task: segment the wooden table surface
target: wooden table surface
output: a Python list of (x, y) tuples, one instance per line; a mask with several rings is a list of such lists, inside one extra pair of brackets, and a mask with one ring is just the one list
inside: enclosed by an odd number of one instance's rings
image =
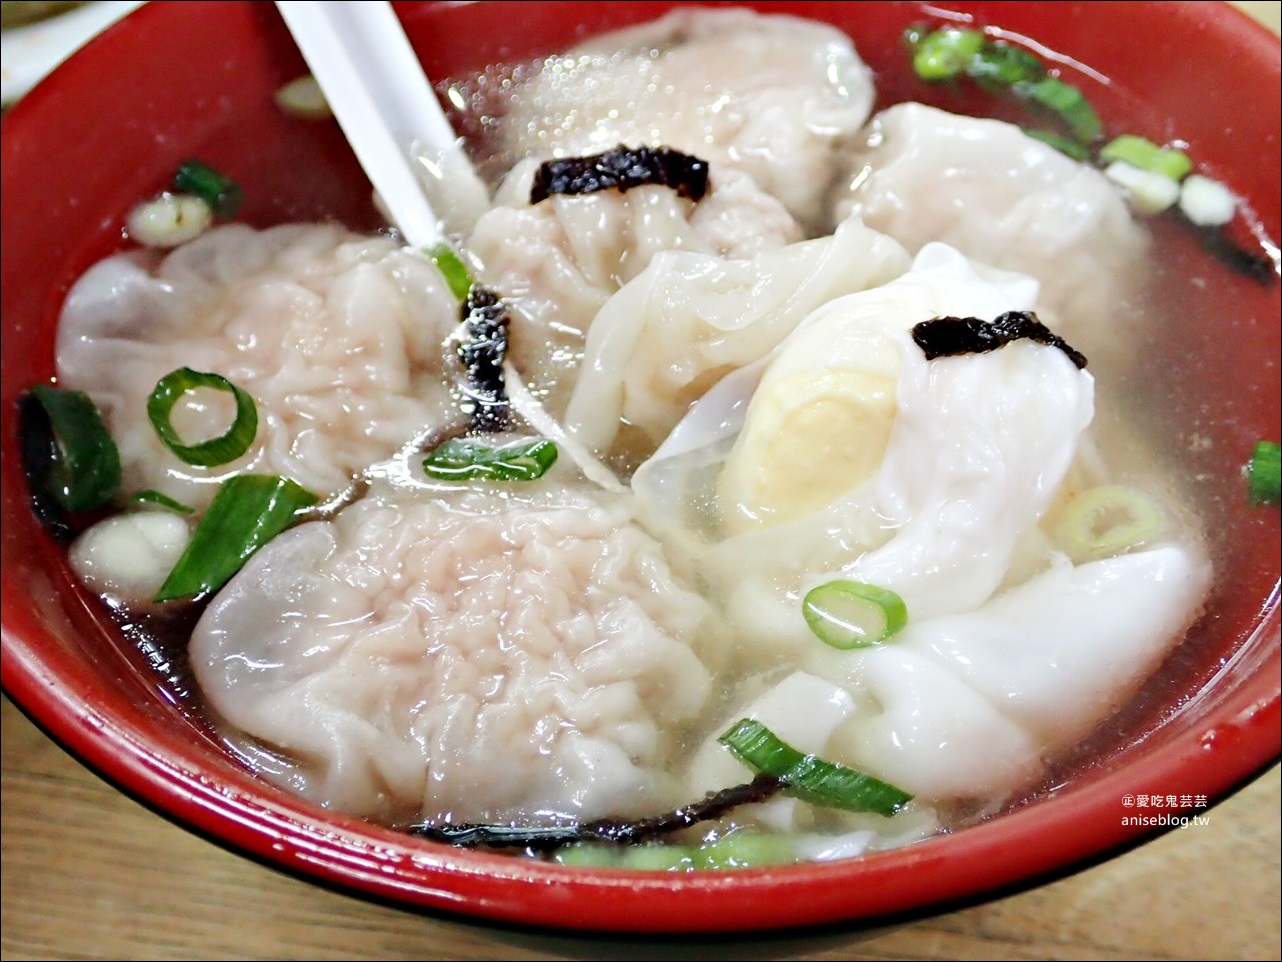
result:
[[(5, 698), (0, 716), (2, 834), (0, 958), (9, 959), (535, 959), (649, 958), (946, 959), (1282, 959), (1282, 815), (1282, 778), (1276, 765), (1233, 796), (1206, 811), (1207, 824), (1175, 829), (1110, 860), (1036, 888), (887, 928), (862, 928), (740, 941), (645, 943), (520, 933), (387, 906), (326, 889), (251, 862), (177, 827), (104, 783), (50, 741)], [(1277, 30), (1282, 3), (1238, 3)]]

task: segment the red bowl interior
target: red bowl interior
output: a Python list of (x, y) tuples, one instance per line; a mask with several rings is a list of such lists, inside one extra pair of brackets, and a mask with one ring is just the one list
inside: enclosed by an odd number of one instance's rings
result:
[[(329, 218), (363, 229), (378, 226), (367, 185), (336, 125), (288, 119), (274, 107), (270, 94), (306, 69), (270, 3), (151, 4), (95, 41), (16, 106), (3, 120), (3, 569), (3, 687), (47, 730), (91, 766), (182, 822), (250, 853), (320, 879), (407, 903), (515, 922), (588, 929), (662, 932), (737, 930), (850, 920), (939, 904), (1062, 869), (1155, 830), (1123, 824), (1127, 796), (1158, 791), (1216, 799), (1279, 755), (1279, 513), (1246, 506), (1238, 469), (1255, 439), (1279, 437), (1279, 287), (1222, 276), (1205, 289), (1182, 283), (1168, 292), (1172, 326), (1142, 378), (1184, 380), (1172, 403), (1214, 441), (1211, 449), (1187, 454), (1187, 471), (1213, 487), (1220, 507), (1211, 527), (1221, 575), (1206, 616), (1157, 681), (1095, 741), (1108, 750), (1103, 760), (1068, 761), (1040, 793), (1014, 810), (952, 836), (851, 862), (684, 876), (569, 869), (437, 846), (314, 809), (254, 779), (212, 740), (147, 653), (130, 642), (81, 589), (29, 511), (15, 448), (15, 400), (24, 389), (53, 375), (53, 334), (61, 302), (73, 280), (94, 261), (123, 246), (122, 219), (138, 200), (160, 190), (180, 161), (196, 155), (230, 174), (245, 187), (242, 219), (256, 225)], [(955, 3), (948, 8), (1039, 42), (1108, 76), (1109, 84), (1065, 66), (1114, 128), (1190, 143), (1193, 156), (1247, 199), (1269, 237), (1279, 237), (1279, 47), (1276, 38), (1224, 5), (1201, 3)], [(554, 52), (591, 33), (657, 16), (673, 3), (434, 3), (396, 5), (431, 77), (467, 76), (488, 65)], [(905, 76), (897, 35), (928, 8), (918, 3), (757, 3), (758, 9), (826, 19), (847, 30), (878, 77), (881, 102), (930, 98), (946, 108), (966, 99), (946, 90), (926, 91)], [(1170, 239), (1173, 278), (1207, 269), (1192, 243)], [(1189, 322), (1214, 307), (1223, 323), (1211, 329)]]

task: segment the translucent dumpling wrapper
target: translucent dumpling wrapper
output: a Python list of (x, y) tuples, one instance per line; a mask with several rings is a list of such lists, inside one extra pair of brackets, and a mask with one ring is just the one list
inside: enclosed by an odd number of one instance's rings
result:
[[(1046, 759), (1069, 749), (1124, 704), (1181, 638), (1203, 606), (1212, 573), (1198, 538), (1176, 524), (1164, 527), (1151, 543), (1122, 547), (1116, 555), (1074, 567), (1040, 526), (1075, 474), (1108, 477), (1106, 465), (1077, 465), (1093, 413), (1094, 380), (1059, 348), (1021, 340), (990, 352), (929, 360), (907, 334), (912, 324), (941, 315), (989, 317), (1036, 303), (1036, 282), (973, 265), (953, 249), (931, 244), (919, 254), (910, 273), (880, 288), (839, 299), (812, 314), (768, 359), (722, 382), (700, 401), (633, 481), (654, 521), (684, 546), (722, 604), (742, 662), (759, 665), (767, 678), (785, 665), (801, 668), (772, 687), (736, 692), (726, 719), (749, 714), (790, 733), (799, 749), (867, 771), (918, 796), (919, 804), (989, 810), (1043, 779)], [(801, 611), (808, 589), (838, 578), (887, 587), (905, 599), (909, 625), (881, 645), (848, 651), (831, 648), (810, 632)], [(734, 762), (715, 742), (717, 730), (706, 741), (690, 776), (701, 790), (704, 770), (723, 781)], [(760, 822), (805, 827), (815, 814), (776, 805), (753, 814)]]
[(895, 106), (875, 115), (862, 145), (850, 153), (848, 186), (837, 193), (836, 215), (858, 214), (872, 227), (893, 236), (914, 253), (932, 240), (949, 244), (973, 259), (1007, 270), (1030, 274), (1042, 284), (1041, 305), (1066, 336), (1090, 337), (1080, 348), (1090, 353), (1096, 342), (1112, 346), (1116, 340), (1109, 329), (1124, 322), (1128, 299), (1138, 294), (1148, 273), (1148, 233), (1134, 221), (1120, 192), (1101, 172), (1025, 135), (1018, 127), (1000, 121), (960, 116), (911, 102)]
[(1044, 761), (1073, 747), (1106, 718), (1118, 710), (1178, 642), (1204, 605), (1212, 570), (1198, 543), (1173, 543), (1076, 566), (1060, 556), (1049, 570), (997, 596), (974, 611), (913, 622), (891, 641), (872, 649), (839, 652), (816, 644), (805, 661), (808, 670), (843, 687), (858, 707), (837, 728), (823, 749), (829, 757), (874, 773), (912, 793), (937, 802), (968, 802), (990, 807), (1031, 788), (1044, 776)]
[(670, 251), (657, 255), (647, 269), (608, 300), (600, 311), (587, 338), (582, 368), (566, 414), (566, 425), (584, 445), (603, 454), (628, 445), (649, 455), (707, 389), (728, 374), (753, 363), (768, 354), (815, 309), (845, 294), (877, 286), (906, 271), (910, 259), (897, 243), (852, 219), (843, 223), (831, 237), (800, 242), (744, 260), (688, 251)]
[[(737, 698), (733, 710), (719, 718), (712, 736), (701, 746), (690, 765), (688, 795), (698, 797), (750, 778), (753, 773), (728, 749), (715, 739), (742, 717), (758, 721), (790, 746), (806, 754), (821, 754), (836, 729), (856, 711), (855, 701), (842, 686), (803, 671), (796, 671), (751, 699)], [(795, 800), (785, 799), (769, 803), (776, 809), (783, 808), (781, 815), (791, 821)]]
[(190, 642), (193, 672), (232, 746), (272, 779), (326, 807), (400, 825), (412, 819), (495, 821), (650, 814), (683, 801), (673, 767), (683, 728), (697, 718), (711, 692), (710, 667), (719, 665), (707, 603), (675, 580), (657, 543), (633, 524), (627, 500), (583, 488), (558, 464), (553, 476), (527, 485), (428, 489), (377, 481), (369, 494), (330, 521), (308, 523), (284, 533), (259, 552), (213, 601)]
[(512, 102), (511, 112), (505, 120), (506, 150), (512, 157), (589, 155), (618, 146), (666, 146), (701, 157), (714, 167), (741, 170), (779, 200), (807, 227), (819, 232), (828, 225), (824, 198), (840, 171), (842, 150), (869, 117), (874, 97), (871, 71), (859, 58), (847, 36), (833, 27), (784, 15), (761, 15), (745, 10), (679, 9), (652, 23), (598, 37), (564, 55), (553, 57)]
[[(717, 739), (741, 717), (758, 721), (788, 745), (805, 754), (824, 757), (834, 734), (858, 711), (858, 701), (840, 684), (799, 669), (761, 691), (760, 678), (750, 680), (745, 691), (735, 692), (732, 711), (723, 715), (693, 757), (687, 777), (687, 794), (694, 799), (752, 777), (753, 771)], [(830, 857), (852, 857), (871, 849), (890, 848), (920, 840), (938, 831), (939, 821), (929, 805), (912, 804), (892, 817), (827, 810), (820, 812), (797, 798), (785, 796), (737, 809), (733, 816), (736, 823), (779, 832), (794, 832), (811, 828), (821, 819), (828, 834), (861, 833), (854, 850)]]
[(495, 198), (495, 206), (479, 219), (466, 242), (479, 282), (502, 294), (516, 321), (509, 330), (510, 357), (532, 389), (556, 415), (563, 414), (575, 379), (586, 338), (600, 309), (616, 291), (643, 272), (661, 252), (679, 250), (715, 257), (746, 258), (796, 242), (802, 233), (789, 213), (745, 174), (732, 170), (711, 172), (709, 192), (696, 202), (665, 186), (639, 186), (624, 192), (614, 189), (579, 195), (554, 195), (532, 206), (528, 195), (538, 161), (523, 161), (508, 175)]
[(933, 244), (922, 251), (910, 272), (880, 288), (839, 298), (812, 314), (767, 360), (725, 379), (704, 397), (633, 480), (654, 522), (687, 550), (725, 604), (727, 618), (744, 648), (771, 660), (816, 642), (800, 615), (802, 597), (810, 588), (837, 577), (866, 582), (897, 591), (916, 618), (974, 610), (1005, 582), (1016, 559), (1046, 553), (1036, 529), (1067, 473), (1093, 413), (1093, 377), (1056, 348), (1021, 340), (989, 353), (927, 360), (908, 332), (915, 323), (943, 315), (992, 317), (1032, 306), (1037, 287), (1030, 279), (979, 268), (948, 247)]
[[(353, 475), (388, 457), (416, 436), (453, 418), (443, 342), (458, 322), (458, 306), (431, 262), (387, 238), (359, 236), (336, 226), (287, 226), (261, 231), (236, 225), (217, 228), (162, 258), (143, 252), (116, 255), (94, 266), (72, 287), (59, 322), (57, 370), (61, 385), (87, 392), (99, 407), (120, 449), (126, 495), (150, 487), (197, 509), (207, 505), (223, 478), (248, 471), (286, 476), (322, 497), (345, 489)], [(147, 397), (162, 377), (181, 367), (219, 374), (251, 395), (258, 411), (258, 434), (246, 453), (228, 464), (206, 468), (187, 464), (163, 444), (147, 417)], [(203, 392), (174, 408), (173, 423), (183, 437), (202, 440), (223, 433), (234, 417), (226, 393)]]

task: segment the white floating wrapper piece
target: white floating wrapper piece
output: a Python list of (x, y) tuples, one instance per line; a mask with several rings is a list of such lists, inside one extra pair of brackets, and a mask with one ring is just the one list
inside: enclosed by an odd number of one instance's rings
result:
[(504, 368), (504, 381), (512, 409), (527, 421), (531, 427), (555, 443), (576, 465), (586, 478), (606, 490), (616, 493), (626, 492), (627, 488), (608, 467), (596, 458), (558, 423), (524, 383), (519, 373), (511, 363), (505, 363)]
[(855, 701), (837, 683), (797, 670), (746, 704), (739, 705), (718, 724), (711, 737), (699, 750), (689, 768), (689, 790), (693, 797), (751, 779), (753, 771), (716, 739), (740, 718), (749, 718), (759, 722), (792, 747), (804, 753), (820, 754), (837, 727), (855, 711)]
[[(867, 713), (866, 700), (856, 691), (853, 695), (842, 686), (846, 683), (840, 672), (830, 672), (832, 679), (796, 670), (762, 692), (750, 694), (722, 718), (690, 762), (686, 784), (687, 794), (693, 797), (747, 780), (753, 771), (716, 738), (742, 717), (758, 721), (791, 747), (803, 753), (827, 758), (829, 746), (838, 732), (850, 726), (852, 717)], [(837, 836), (804, 833), (797, 839), (796, 852), (806, 859), (822, 860), (855, 857), (870, 849), (882, 849), (914, 842), (933, 834), (940, 828), (936, 813), (927, 805), (915, 805), (891, 819), (871, 813), (845, 813), (846, 831)], [(774, 832), (794, 832), (804, 824), (809, 804), (785, 794), (740, 810), (736, 815)]]
[[(489, 205), (488, 192), (468, 161), (389, 3), (366, 0), (359, 2), (320, 2), (316, 0), (282, 0), (276, 4), (362, 166), (385, 207), (410, 246), (425, 248), (442, 241), (442, 219), (447, 230), (464, 231)], [(438, 212), (427, 197), (409, 151), (421, 149), (449, 189), (449, 202)], [(441, 190), (437, 203), (447, 195)]]

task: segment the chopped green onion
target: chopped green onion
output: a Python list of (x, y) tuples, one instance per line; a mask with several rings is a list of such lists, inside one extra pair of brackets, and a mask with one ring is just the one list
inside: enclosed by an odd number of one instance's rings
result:
[(697, 850), (688, 845), (652, 843), (622, 847), (615, 845), (590, 842), (582, 842), (565, 846), (557, 850), (553, 858), (558, 864), (580, 867), (617, 868), (645, 871), (689, 871), (697, 868), (695, 856)]
[(209, 228), (213, 220), (213, 212), (207, 201), (193, 195), (165, 192), (158, 197), (137, 205), (128, 215), (126, 227), (128, 235), (140, 245), (157, 248), (170, 248), (193, 240)]
[(913, 798), (909, 794), (866, 773), (820, 759), (813, 755), (805, 755), (785, 743), (759, 722), (744, 718), (717, 739), (747, 764), (758, 771), (785, 780), (784, 792), (816, 805), (893, 816)]
[(1078, 88), (1055, 77), (1046, 77), (1037, 82), (1016, 84), (1014, 89), (1030, 100), (1045, 107), (1062, 119), (1077, 138), (1088, 145), (1103, 136), (1103, 124), (1095, 111)]
[(952, 79), (960, 70), (988, 92), (1008, 91), (1051, 112), (1071, 130), (1071, 138), (1040, 131), (1024, 131), (1077, 161), (1095, 165), (1123, 189), (1134, 212), (1149, 216), (1168, 210), (1178, 202), (1178, 213), (1194, 228), (1201, 243), (1211, 255), (1231, 269), (1266, 285), (1276, 282), (1276, 264), (1255, 248), (1245, 249), (1220, 230), (1237, 216), (1237, 199), (1225, 185), (1191, 172), (1192, 161), (1180, 151), (1158, 147), (1142, 138), (1128, 135), (1116, 138), (1095, 158), (1090, 151), (1106, 136), (1103, 122), (1080, 89), (1054, 76), (1047, 76), (1045, 66), (1030, 51), (1001, 42), (985, 41), (968, 60), (965, 53), (982, 31), (948, 28), (932, 31), (929, 24), (913, 23), (900, 36), (919, 77), (927, 81)]
[(1045, 68), (1035, 55), (1021, 48), (1002, 43), (985, 43), (982, 48), (966, 67), (967, 75), (989, 89), (1014, 86), (1015, 84), (1036, 82), (1045, 76)]
[(907, 609), (901, 597), (889, 589), (854, 581), (836, 580), (813, 588), (803, 599), (803, 615), (812, 632), (824, 643), (841, 650), (872, 646), (885, 640), (902, 629), (907, 624)]
[(951, 79), (965, 72), (974, 58), (981, 50), (986, 40), (980, 31), (946, 28), (926, 35), (914, 46), (912, 60), (914, 72), (923, 80), (934, 82)]
[(1180, 183), (1164, 175), (1144, 170), (1123, 161), (1112, 161), (1103, 171), (1105, 177), (1122, 188), (1129, 206), (1137, 213), (1143, 216), (1154, 216), (1172, 207), (1181, 197)]
[(1279, 504), (1282, 466), (1282, 456), (1278, 442), (1260, 441), (1256, 442), (1248, 468), (1249, 497), (1251, 505)]
[(797, 862), (797, 853), (790, 840), (783, 836), (739, 829), (702, 845), (693, 852), (693, 859), (696, 868), (721, 870), (757, 867), (767, 865)]
[(154, 505), (179, 514), (188, 515), (194, 513), (192, 508), (154, 489), (146, 489), (135, 493), (130, 500), (130, 504), (146, 506)]
[(1105, 163), (1120, 161), (1140, 169), (1179, 181), (1192, 171), (1193, 165), (1187, 154), (1178, 150), (1160, 147), (1146, 139), (1135, 135), (1124, 134), (1113, 139), (1099, 151), (1100, 160)]
[(84, 392), (55, 388), (48, 385), (37, 385), (31, 392), (47, 416), (54, 438), (49, 464), (29, 467), (29, 474), (39, 474), (55, 500), (69, 512), (92, 511), (110, 502), (117, 494), (121, 479), (121, 466), (118, 449), (93, 401)]
[(560, 864), (580, 867), (619, 868), (632, 870), (682, 872), (702, 870), (728, 870), (797, 862), (797, 854), (791, 841), (785, 837), (740, 829), (696, 846), (665, 843), (650, 843), (628, 846), (621, 846), (590, 842), (575, 843), (561, 848), (553, 855), (553, 860)]
[(227, 216), (234, 214), (239, 207), (242, 199), (240, 187), (232, 180), (203, 162), (193, 159), (186, 161), (180, 166), (173, 179), (172, 186), (175, 191), (193, 195), (205, 201), (216, 214)]
[(27, 483), (29, 504), (41, 527), (60, 543), (68, 543), (74, 539), (78, 532), (56, 489), (53, 467), (60, 457), (60, 449), (47, 412), (31, 390), (20, 395), (17, 401), (17, 436), (20, 460)]
[(318, 497), (291, 480), (276, 476), (247, 474), (233, 477), (223, 483), (194, 533), (188, 546), (153, 600), (160, 602), (179, 598), (204, 596), (220, 589), (257, 550), (289, 526), (299, 512), (317, 503)]
[(664, 844), (660, 843), (631, 846), (616, 850), (622, 855), (621, 867), (633, 870), (646, 871), (688, 871), (700, 867), (697, 861), (698, 849), (689, 846)]
[(1119, 555), (1153, 541), (1165, 531), (1167, 522), (1164, 514), (1155, 502), (1138, 490), (1122, 485), (1101, 485), (1081, 493), (1070, 501), (1056, 528), (1057, 540), (1063, 549), (1076, 564)]
[(555, 443), (545, 439), (512, 442), (504, 445), (495, 446), (467, 439), (454, 439), (444, 443), (428, 454), (423, 463), (423, 467), (428, 476), (439, 480), (458, 481), (478, 479), (505, 481), (531, 481), (543, 476), (556, 461), (558, 452)]
[(613, 855), (611, 861), (597, 864), (605, 864), (637, 871), (667, 871), (671, 872), (688, 871), (708, 867), (700, 857), (701, 851), (699, 847), (676, 844), (652, 843), (642, 845), (628, 846), (623, 848), (592, 845), (587, 847), (607, 850), (606, 857)]
[(1217, 228), (1228, 224), (1236, 216), (1237, 200), (1227, 186), (1220, 182), (1200, 174), (1191, 174), (1182, 182), (1179, 200), (1179, 209), (1191, 223), (1198, 227)]
[(1025, 135), (1036, 140), (1043, 142), (1076, 161), (1083, 162), (1090, 161), (1091, 157), (1089, 148), (1075, 140), (1050, 131), (1035, 129), (1024, 129)]
[[(241, 456), (252, 444), (257, 430), (258, 418), (255, 404), (249, 394), (218, 374), (196, 371), (184, 367), (171, 372), (158, 382), (147, 401), (148, 416), (156, 432), (169, 449), (187, 464), (207, 467), (225, 464)], [(231, 393), (236, 401), (236, 415), (232, 424), (224, 435), (191, 445), (186, 444), (173, 427), (170, 418), (173, 407), (184, 395), (201, 387)]]
[(445, 243), (439, 243), (427, 252), (429, 257), (444, 277), (453, 295), (460, 301), (465, 301), (474, 283), (466, 266), (451, 247)]
[[(620, 867), (619, 851), (618, 847), (601, 843), (585, 842), (577, 842), (557, 848), (551, 858), (558, 864), (580, 868), (605, 868)], [(664, 864), (661, 868), (665, 869), (676, 866)], [(665, 850), (668, 846), (653, 846)]]

